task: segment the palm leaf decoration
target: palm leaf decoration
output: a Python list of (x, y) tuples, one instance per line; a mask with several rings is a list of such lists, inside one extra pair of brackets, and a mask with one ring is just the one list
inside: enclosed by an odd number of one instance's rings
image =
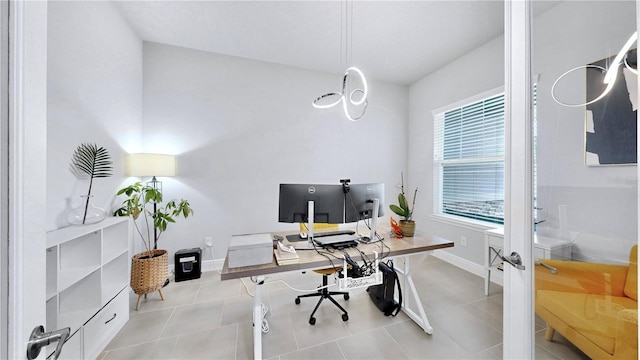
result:
[(95, 178), (103, 178), (111, 176), (113, 168), (108, 151), (103, 147), (99, 147), (95, 144), (83, 143), (78, 146), (73, 155), (72, 162), (73, 168), (76, 175), (86, 175), (89, 179), (89, 185), (82, 224), (85, 223), (92, 187), (94, 177)]

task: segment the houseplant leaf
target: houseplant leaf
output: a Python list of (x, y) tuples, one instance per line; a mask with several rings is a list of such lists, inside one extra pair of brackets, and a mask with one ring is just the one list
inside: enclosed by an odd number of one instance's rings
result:
[(408, 211), (408, 207), (405, 195), (402, 193), (401, 192), (398, 196), (399, 207), (406, 213)]
[(90, 179), (108, 177), (112, 175), (113, 166), (108, 151), (103, 147), (99, 147), (95, 144), (82, 143), (78, 146), (73, 155), (72, 162), (75, 169), (89, 177)]
[(390, 208), (391, 210), (398, 215), (404, 217), (406, 217), (406, 215), (405, 211), (396, 205), (392, 204), (391, 203)]

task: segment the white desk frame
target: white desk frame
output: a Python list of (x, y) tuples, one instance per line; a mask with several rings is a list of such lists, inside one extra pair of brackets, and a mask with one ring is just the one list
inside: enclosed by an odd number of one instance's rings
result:
[[(410, 266), (410, 255), (426, 254), (435, 249), (453, 247), (453, 242), (446, 240), (429, 236), (422, 236), (414, 238), (407, 238), (407, 242), (411, 242), (410, 246), (405, 245), (389, 244), (392, 248), (390, 258), (395, 259), (402, 259), (402, 266), (395, 266), (396, 271), (403, 277), (403, 298), (402, 311), (428, 334), (433, 334), (433, 328), (430, 324), (412, 278), (412, 270)], [(329, 265), (323, 261), (311, 261), (307, 263), (279, 266), (272, 264), (254, 267), (241, 268), (240, 270), (229, 269), (226, 261), (222, 275), (222, 280), (251, 276), (256, 284), (253, 305), (253, 323), (254, 359), (262, 359), (262, 308), (263, 304), (262, 295), (262, 289), (268, 274), (325, 268)], [(300, 256), (313, 256), (316, 252), (309, 251), (303, 252), (299, 251)], [(364, 246), (375, 246), (375, 244), (367, 244)], [(385, 241), (393, 241), (397, 239), (388, 239)], [(401, 243), (404, 239), (398, 239)], [(355, 261), (359, 259), (352, 257)]]
[[(406, 295), (412, 295), (403, 297), (402, 311), (418, 325), (428, 334), (433, 334), (433, 328), (430, 324), (427, 316), (414, 284), (410, 267), (410, 255), (402, 256), (404, 264), (401, 268), (394, 266), (395, 270), (403, 276), (403, 288)], [(256, 283), (253, 306), (253, 328), (254, 350), (254, 359), (262, 359), (262, 307), (263, 303), (262, 298), (262, 287), (266, 277), (261, 275), (256, 277)], [(406, 289), (410, 289), (409, 294), (406, 293)]]
[[(415, 285), (413, 281), (410, 265), (410, 256), (402, 256), (404, 263), (402, 268), (395, 267), (395, 270), (402, 275), (404, 279), (403, 284), (403, 288), (406, 295), (412, 295), (410, 296), (404, 296), (402, 306), (402, 311), (417, 324), (428, 334), (433, 334), (433, 328), (430, 324), (419, 296)], [(414, 299), (413, 304), (416, 309), (412, 309), (412, 298)], [(409, 294), (406, 293), (407, 289), (411, 290)]]
[(256, 280), (253, 309), (253, 327), (254, 349), (254, 359), (262, 359), (262, 304), (263, 306), (262, 297), (262, 287), (266, 278), (263, 276), (258, 276)]

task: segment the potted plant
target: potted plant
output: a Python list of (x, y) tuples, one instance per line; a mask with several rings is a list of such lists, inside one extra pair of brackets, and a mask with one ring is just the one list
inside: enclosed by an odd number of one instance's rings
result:
[(415, 222), (413, 219), (413, 212), (415, 205), (415, 201), (418, 189), (417, 187), (415, 188), (411, 205), (410, 208), (407, 200), (404, 189), (403, 175), (401, 172), (401, 184), (400, 189), (401, 191), (398, 196), (398, 205), (392, 204), (390, 205), (390, 209), (396, 214), (402, 218), (399, 225), (401, 231), (403, 236), (412, 237), (415, 233)]
[(131, 216), (138, 236), (144, 244), (144, 251), (133, 256), (131, 270), (131, 287), (138, 296), (136, 311), (139, 307), (141, 296), (158, 290), (162, 301), (164, 297), (161, 290), (168, 278), (168, 254), (166, 250), (157, 249), (157, 242), (170, 223), (174, 223), (177, 218), (182, 217), (187, 218), (192, 215), (193, 211), (188, 201), (183, 199), (179, 201), (171, 200), (162, 207), (162, 191), (150, 185), (144, 185), (140, 181), (119, 190), (116, 195), (126, 195), (121, 207), (114, 212), (114, 216)]

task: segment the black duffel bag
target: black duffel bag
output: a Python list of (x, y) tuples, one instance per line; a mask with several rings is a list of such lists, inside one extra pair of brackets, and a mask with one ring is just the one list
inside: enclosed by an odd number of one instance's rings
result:
[[(382, 272), (383, 276), (382, 284), (369, 286), (366, 290), (374, 303), (384, 314), (386, 316), (396, 316), (400, 310), (402, 305), (402, 294), (399, 279), (393, 265), (393, 261), (389, 260), (387, 263), (381, 262), (379, 264), (379, 270)], [(396, 284), (398, 289), (398, 302), (395, 301), (394, 296), (394, 291)]]

